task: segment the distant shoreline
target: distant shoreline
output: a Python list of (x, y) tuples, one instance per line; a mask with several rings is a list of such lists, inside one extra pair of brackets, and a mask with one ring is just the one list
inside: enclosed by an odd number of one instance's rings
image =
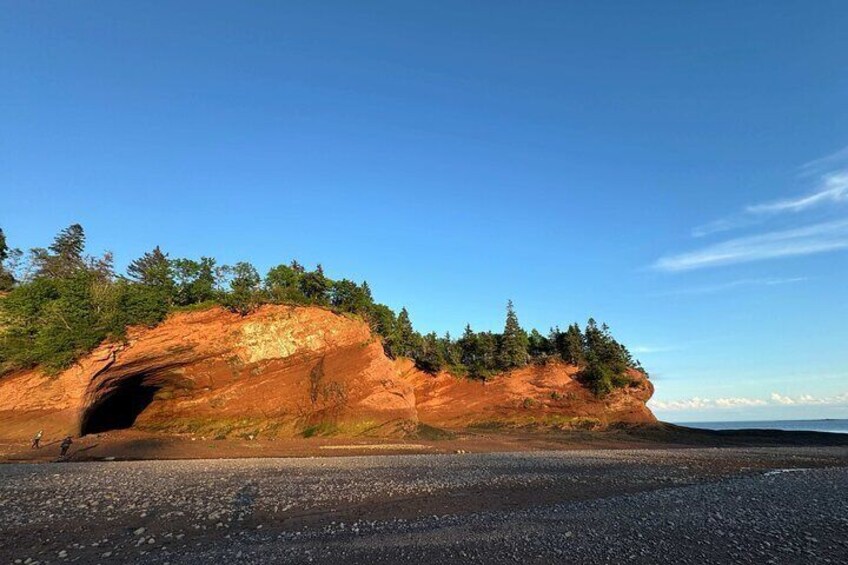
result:
[(699, 429), (718, 430), (732, 430), (757, 429), (781, 431), (804, 431), (847, 434), (848, 430), (848, 419), (828, 418), (826, 419), (803, 419), (781, 420), (754, 420), (702, 421), (697, 421), (674, 423), (681, 426)]

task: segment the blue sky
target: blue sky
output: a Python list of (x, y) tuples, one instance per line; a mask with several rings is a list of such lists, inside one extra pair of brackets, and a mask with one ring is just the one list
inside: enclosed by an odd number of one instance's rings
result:
[(488, 2), (131, 3), (3, 2), (0, 23), (0, 223), (14, 247), (46, 245), (57, 230), (75, 221), (86, 226), (91, 252), (114, 250), (119, 267), (159, 243), (174, 256), (215, 255), (222, 263), (249, 259), (261, 269), (296, 258), (310, 266), (321, 261), (330, 276), (368, 280), (378, 298), (394, 307), (407, 306), (419, 330), (458, 333), (468, 321), (477, 329), (501, 329), (506, 299), (514, 300), (522, 325), (543, 329), (593, 317), (608, 322), (651, 371), (658, 391), (651, 405), (662, 419), (672, 420), (848, 417), (848, 105), (848, 8), (844, 2), (560, 2), (510, 3)]

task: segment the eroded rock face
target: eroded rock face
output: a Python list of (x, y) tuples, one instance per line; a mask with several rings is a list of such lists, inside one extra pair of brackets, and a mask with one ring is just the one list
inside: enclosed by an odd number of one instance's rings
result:
[(635, 424), (654, 423), (656, 419), (646, 404), (653, 393), (653, 385), (641, 372), (630, 371), (630, 385), (599, 399), (580, 383), (577, 377), (578, 368), (556, 361), (524, 367), (486, 382), (458, 379), (447, 373), (431, 375), (418, 371), (409, 360), (397, 361), (400, 370), (414, 385), (418, 415), (421, 421), (455, 428), (472, 426), (485, 427), (536, 425), (562, 429), (601, 429), (616, 423)]
[(245, 317), (219, 309), (173, 315), (156, 328), (132, 330), (125, 344), (105, 344), (60, 375), (51, 378), (33, 370), (0, 379), (0, 438), (29, 437), (37, 428), (54, 437), (65, 433), (86, 434), (130, 427), (159, 433), (189, 433), (208, 437), (261, 436), (295, 436), (330, 433), (349, 435), (398, 435), (414, 430), (420, 422), (439, 427), (457, 427), (497, 421), (519, 423), (535, 418), (562, 426), (582, 416), (602, 426), (612, 422), (649, 422), (655, 419), (645, 405), (653, 390), (648, 380), (634, 372), (633, 386), (599, 402), (574, 379), (574, 369), (561, 364), (525, 368), (483, 384), (443, 375), (431, 376), (416, 370), (408, 360), (392, 361), (385, 356), (381, 344), (365, 323), (318, 308), (266, 306)]

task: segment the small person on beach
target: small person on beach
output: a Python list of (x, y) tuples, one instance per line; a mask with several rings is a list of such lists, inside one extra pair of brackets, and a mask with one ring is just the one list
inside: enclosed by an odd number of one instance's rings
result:
[(43, 435), (43, 430), (39, 430), (35, 435), (32, 440), (32, 444), (31, 447), (32, 449), (36, 449), (40, 448), (40, 441)]
[(60, 458), (62, 459), (66, 458), (68, 450), (73, 442), (71, 436), (66, 436), (63, 440), (60, 445)]

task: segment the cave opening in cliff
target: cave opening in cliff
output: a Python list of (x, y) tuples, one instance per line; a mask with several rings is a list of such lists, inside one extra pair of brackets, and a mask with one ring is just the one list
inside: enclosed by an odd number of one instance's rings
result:
[(81, 435), (131, 428), (138, 417), (153, 401), (155, 395), (160, 388), (160, 384), (152, 383), (142, 374), (123, 379), (113, 389), (105, 393), (94, 401), (85, 412), (82, 418), (80, 428)]

